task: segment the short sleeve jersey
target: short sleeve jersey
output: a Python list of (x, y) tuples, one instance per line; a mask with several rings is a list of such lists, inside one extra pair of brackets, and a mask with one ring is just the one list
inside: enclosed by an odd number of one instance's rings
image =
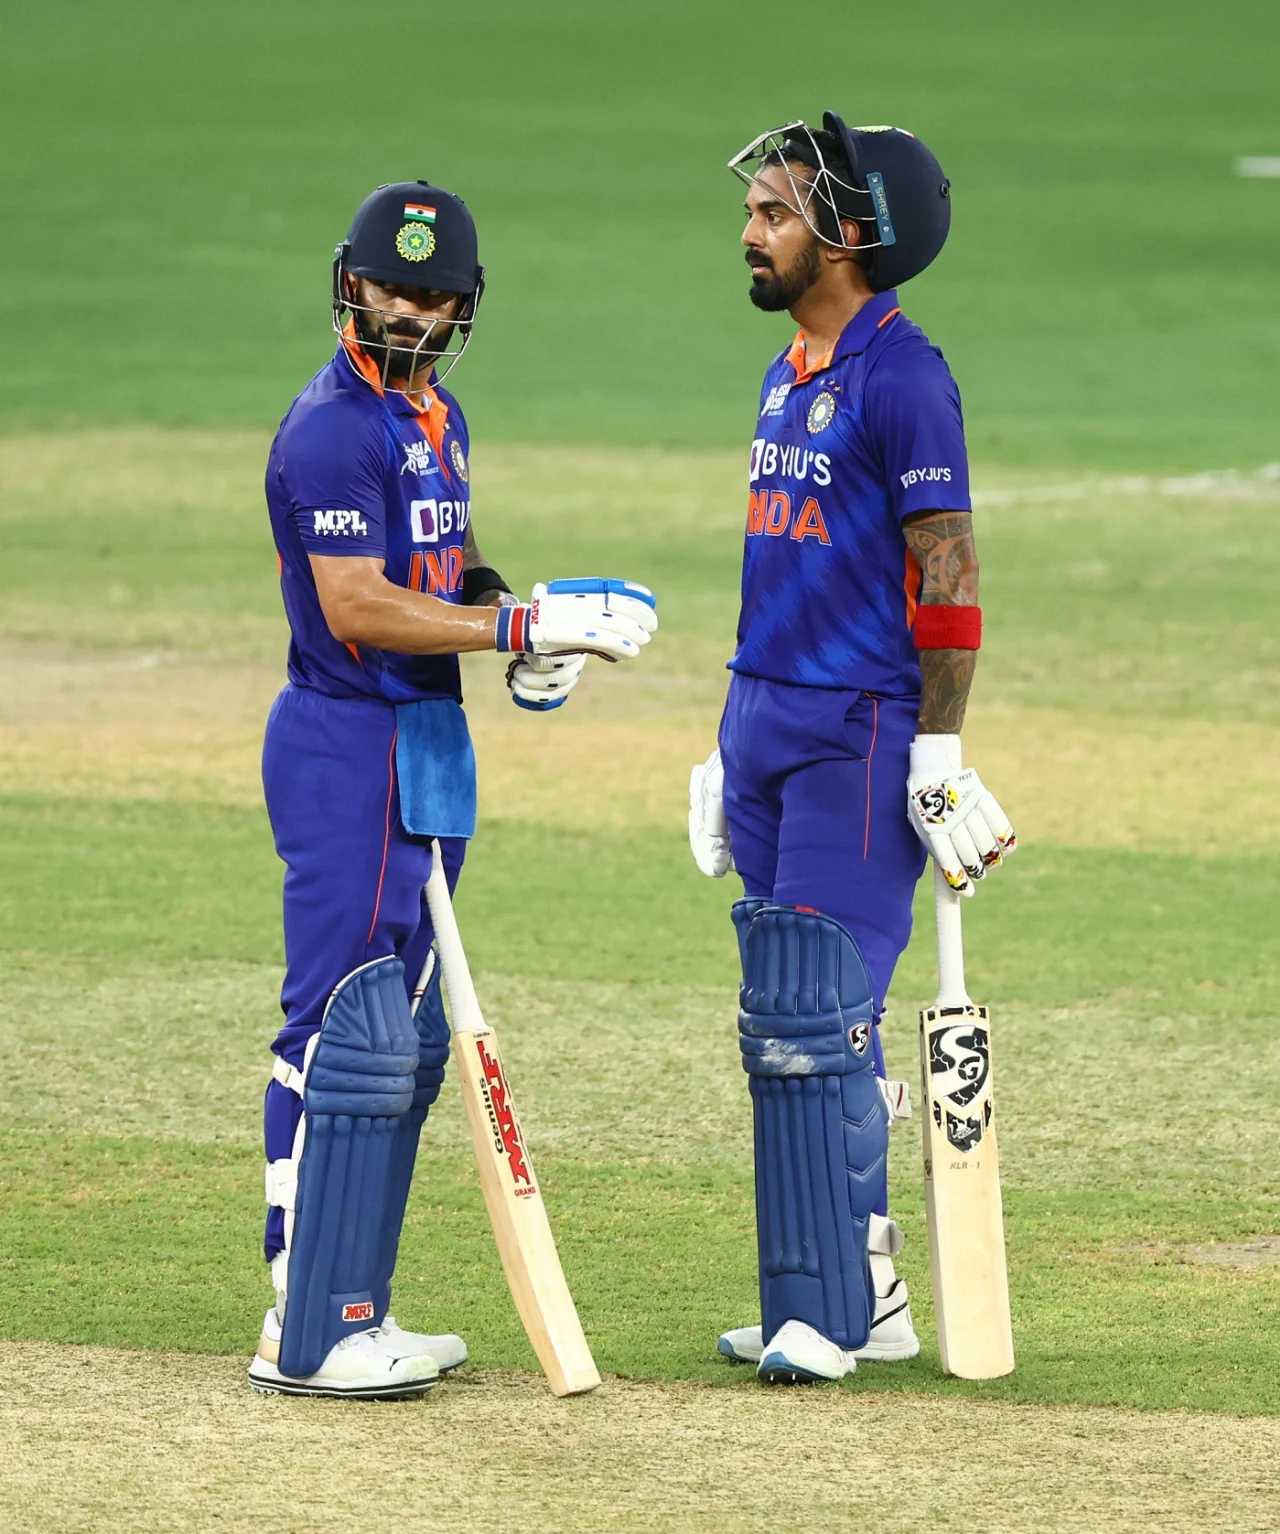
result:
[(738, 644), (730, 669), (778, 682), (909, 697), (920, 693), (919, 666), (911, 631), (922, 577), (902, 531), (903, 520), (920, 511), (970, 511), (967, 461), (959, 393), (941, 352), (903, 315), (892, 290), (872, 298), (847, 325), (830, 353), (808, 366), (801, 336), (767, 371), (749, 467), (749, 493)]
[(295, 400), (272, 445), (266, 475), (266, 492), (291, 637), (287, 672), (292, 683), (338, 697), (368, 696), (396, 703), (461, 695), (459, 665), (455, 655), (413, 656), (343, 643), (333, 637), (321, 609), (308, 556), (366, 556), (384, 559), (384, 575), (392, 583), (458, 603), (462, 598), (463, 544), (470, 513), (467, 427), (455, 399), (442, 388), (427, 391), (422, 412), (404, 395), (381, 391), (370, 363), (357, 348), (344, 345)]

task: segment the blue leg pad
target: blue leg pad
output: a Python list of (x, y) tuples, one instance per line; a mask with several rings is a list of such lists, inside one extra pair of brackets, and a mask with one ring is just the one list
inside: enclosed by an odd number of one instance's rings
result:
[(437, 961), (413, 1017), (419, 1048), (411, 1110), (396, 1122), (393, 1139), (387, 1203), (383, 1224), (383, 1245), (378, 1270), (389, 1291), (414, 1168), (421, 1130), (431, 1106), (436, 1100), (443, 1084), (450, 1045), (450, 1032), (441, 997), (441, 968)]
[(771, 904), (770, 900), (760, 897), (743, 897), (734, 903), (731, 909), (731, 918), (734, 924), (738, 941), (741, 965), (745, 974), (746, 962), (746, 938), (751, 921), (758, 912)]
[(402, 961), (390, 956), (356, 969), (339, 984), (328, 1004), (303, 1083), (302, 1143), (288, 1244), (288, 1288), (279, 1361), (282, 1374), (301, 1379), (315, 1373), (333, 1346), (346, 1336), (382, 1322), (389, 1303), (389, 1274), (382, 1271), (388, 1245), (383, 1228), (393, 1186), (394, 1149), (400, 1124), (413, 1107), (420, 1056), (419, 1036), (409, 1012)]
[(803, 1321), (846, 1350), (862, 1347), (868, 1338), (875, 1303), (867, 1250), (868, 1220), (883, 1186), (888, 1144), (888, 1114), (873, 1071), (873, 997), (865, 965), (851, 935), (833, 919), (791, 908), (765, 905), (746, 920), (739, 1040), (754, 1106), (758, 1242), (763, 1332), (767, 1341), (788, 1319)]

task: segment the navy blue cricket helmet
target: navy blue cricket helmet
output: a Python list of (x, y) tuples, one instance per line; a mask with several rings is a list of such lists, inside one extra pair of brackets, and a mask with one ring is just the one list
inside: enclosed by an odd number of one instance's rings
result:
[[(813, 178), (789, 176), (800, 213), (823, 242), (845, 249), (856, 248), (864, 254), (869, 284), (877, 292), (893, 288), (922, 272), (941, 251), (950, 229), (950, 183), (928, 146), (905, 130), (887, 126), (849, 128), (837, 113), (825, 111), (820, 131), (799, 119), (760, 136), (730, 161), (730, 169), (750, 184), (765, 165), (804, 164)], [(857, 220), (860, 236), (855, 248), (847, 244), (840, 220)]]
[[(417, 350), (425, 358), (435, 355), (438, 382), (466, 350), (484, 288), (484, 270), (478, 260), (478, 239), (474, 219), (461, 198), (425, 180), (381, 185), (360, 204), (345, 240), (334, 249), (332, 298), (335, 330), (343, 334), (343, 312), (352, 314), (367, 348), (384, 353), (383, 383), (386, 387), (392, 352), (372, 338), (383, 312), (353, 302), (346, 279), (348, 274), (398, 286), (425, 288), (464, 296), (456, 319), (429, 325)], [(446, 346), (456, 339), (456, 350), (436, 353), (430, 343), (437, 329)]]

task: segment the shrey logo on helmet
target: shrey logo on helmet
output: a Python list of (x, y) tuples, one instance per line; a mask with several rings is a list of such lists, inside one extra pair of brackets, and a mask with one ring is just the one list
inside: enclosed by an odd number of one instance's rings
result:
[[(892, 289), (922, 272), (942, 250), (950, 226), (950, 184), (933, 153), (909, 131), (890, 126), (848, 127), (837, 113), (827, 111), (818, 131), (799, 118), (760, 135), (732, 158), (728, 167), (750, 186), (766, 166), (782, 165), (789, 181), (795, 207), (818, 238), (839, 249), (857, 249), (867, 257), (867, 277), (874, 292)], [(858, 221), (858, 240), (850, 244), (841, 222)]]

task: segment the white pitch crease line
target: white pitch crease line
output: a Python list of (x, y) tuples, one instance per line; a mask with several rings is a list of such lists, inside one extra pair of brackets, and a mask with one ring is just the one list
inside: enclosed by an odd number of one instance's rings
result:
[(1248, 178), (1280, 179), (1280, 156), (1245, 156), (1237, 159), (1234, 166), (1236, 175)]
[(1074, 481), (1055, 485), (974, 491), (972, 501), (975, 509), (998, 508), (1026, 504), (1083, 500), (1107, 497), (1144, 496), (1154, 495), (1163, 497), (1198, 496), (1238, 500), (1280, 500), (1280, 463), (1270, 463), (1248, 475), (1236, 470), (1208, 471), (1184, 477), (1168, 477), (1137, 475)]

